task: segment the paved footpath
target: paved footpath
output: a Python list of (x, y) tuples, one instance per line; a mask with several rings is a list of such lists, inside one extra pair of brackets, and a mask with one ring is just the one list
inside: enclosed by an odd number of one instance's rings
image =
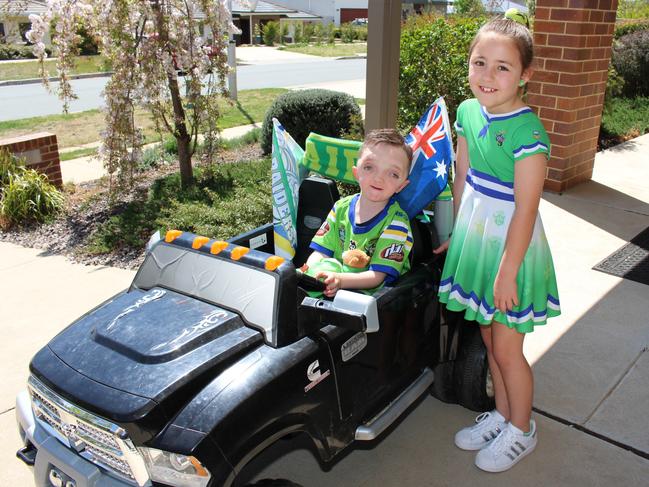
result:
[[(329, 470), (324, 472), (307, 449), (283, 450), (289, 443), (267, 452), (259, 461), (257, 478), (285, 477), (309, 487), (338, 485), (343, 487), (398, 486), (510, 486), (621, 487), (646, 485), (649, 474), (649, 422), (646, 415), (649, 398), (649, 286), (593, 271), (592, 267), (649, 225), (649, 167), (646, 162), (649, 151), (649, 134), (597, 155), (593, 180), (559, 195), (545, 194), (540, 209), (554, 254), (564, 314), (529, 336), (524, 347), (536, 375), (535, 408), (539, 431), (538, 451), (506, 474), (484, 474), (472, 465), (474, 454), (457, 450), (452, 444), (453, 432), (472, 421), (475, 414), (458, 406), (442, 403), (428, 396), (379, 442), (354, 448)], [(0, 324), (4, 333), (0, 348), (3, 394), (0, 398), (0, 457), (4, 462), (0, 474), (0, 486), (32, 486), (31, 470), (13, 456), (20, 445), (14, 419), (13, 398), (25, 385), (30, 357), (67, 323), (127, 286), (134, 271), (74, 264), (59, 256), (0, 242)]]

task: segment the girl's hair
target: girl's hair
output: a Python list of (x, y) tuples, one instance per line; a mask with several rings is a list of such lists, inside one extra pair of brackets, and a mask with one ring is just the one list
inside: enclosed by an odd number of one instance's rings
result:
[(523, 25), (515, 21), (505, 18), (499, 18), (490, 21), (481, 27), (471, 43), (469, 50), (469, 58), (475, 46), (484, 34), (493, 33), (504, 36), (512, 40), (516, 46), (519, 52), (523, 69), (527, 69), (531, 66), (533, 58), (533, 40), (530, 31)]

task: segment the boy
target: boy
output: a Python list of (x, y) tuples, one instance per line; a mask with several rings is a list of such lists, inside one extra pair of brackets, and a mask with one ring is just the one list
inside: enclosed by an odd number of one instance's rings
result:
[(360, 150), (358, 162), (352, 173), (360, 185), (360, 193), (340, 199), (335, 205), (309, 245), (314, 251), (307, 260), (307, 267), (325, 268), (335, 263), (342, 271), (316, 270), (315, 277), (324, 281), (326, 288), (323, 295), (333, 297), (339, 289), (365, 289), (374, 291), (385, 283), (390, 284), (409, 269), (408, 257), (413, 241), (408, 218), (393, 196), (407, 185), (413, 151), (395, 129), (373, 130), (366, 138)]

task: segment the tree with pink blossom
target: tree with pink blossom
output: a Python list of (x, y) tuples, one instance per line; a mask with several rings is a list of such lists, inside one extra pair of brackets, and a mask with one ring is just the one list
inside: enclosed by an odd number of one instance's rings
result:
[[(81, 38), (78, 33), (81, 27), (97, 41), (100, 51), (112, 64), (113, 74), (104, 91), (106, 127), (100, 154), (108, 172), (120, 185), (130, 181), (144, 141), (142, 131), (135, 125), (135, 107), (143, 107), (151, 113), (160, 133), (165, 130), (176, 137), (182, 186), (187, 187), (193, 183), (192, 158), (197, 148), (199, 131), (204, 135), (207, 158), (216, 149), (217, 123), (219, 116), (218, 99), (226, 94), (227, 46), (230, 34), (237, 32), (225, 0), (49, 0), (44, 15), (30, 15), (32, 26), (27, 35), (41, 63), (41, 74), (46, 84), (44, 35), (52, 28), (52, 43), (57, 56), (57, 69), (60, 82), (57, 91), (67, 113), (69, 101), (76, 98), (70, 83), (69, 73), (74, 64)], [(210, 39), (206, 41), (198, 32), (202, 29)], [(179, 80), (185, 80), (183, 89)]]

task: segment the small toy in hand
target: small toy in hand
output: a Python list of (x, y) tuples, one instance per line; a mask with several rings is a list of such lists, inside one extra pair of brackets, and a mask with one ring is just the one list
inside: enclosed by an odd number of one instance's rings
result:
[(351, 268), (360, 269), (364, 269), (369, 266), (370, 258), (366, 253), (359, 249), (351, 249), (353, 250), (348, 250), (342, 253), (343, 263), (347, 266)]

